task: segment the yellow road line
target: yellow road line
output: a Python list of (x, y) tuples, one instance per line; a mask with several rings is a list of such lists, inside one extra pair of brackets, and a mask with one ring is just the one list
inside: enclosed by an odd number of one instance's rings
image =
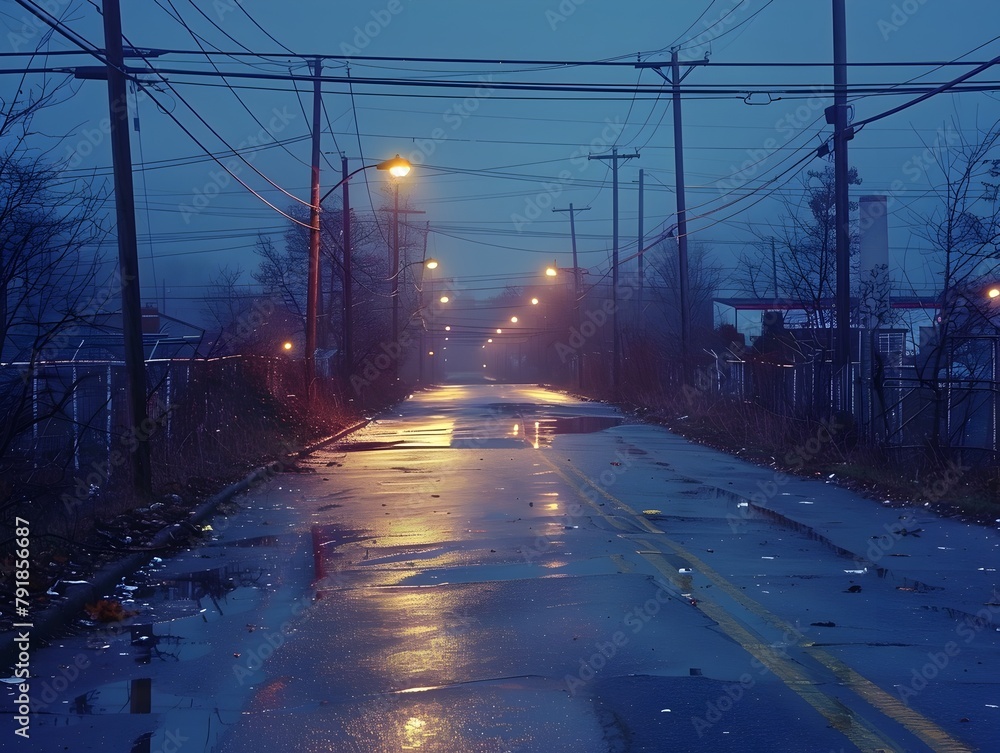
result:
[[(837, 699), (827, 695), (788, 659), (778, 656), (720, 606), (712, 601), (699, 597), (697, 606), (730, 636), (825, 717), (833, 727), (842, 732), (861, 750), (873, 751), (901, 749), (864, 721), (858, 718)], [(808, 651), (811, 656), (831, 670), (840, 681), (860, 698), (889, 718), (894, 720), (937, 751), (944, 753), (972, 753), (972, 748), (950, 736), (944, 729), (906, 705), (832, 655), (801, 641), (799, 645)], [(571, 473), (622, 511), (630, 515), (634, 522), (657, 536), (656, 542), (667, 546), (742, 607), (786, 634), (801, 635), (801, 631), (756, 602), (683, 546), (669, 538), (665, 533), (619, 498), (592, 482), (574, 468)], [(688, 584), (680, 585), (677, 571), (663, 559), (661, 552), (639, 553), (676, 585), (686, 590)], [(573, 479), (542, 454), (543, 460), (587, 502), (592, 502)], [(606, 519), (619, 528), (628, 528), (596, 505), (591, 505)], [(657, 551), (657, 545), (645, 540), (636, 542)]]
[(841, 660), (816, 647), (808, 646), (805, 650), (833, 671), (841, 681), (871, 705), (877, 708), (885, 715), (896, 720), (939, 753), (967, 753), (973, 749), (953, 738), (944, 730), (871, 681), (861, 675)]
[[(741, 624), (723, 608), (710, 599), (699, 597), (696, 605), (705, 615), (718, 624), (721, 629), (793, 691), (820, 713), (832, 727), (843, 734), (861, 751), (896, 750), (901, 748), (834, 697), (828, 695), (793, 661), (779, 654), (759, 636), (753, 633)], [(641, 552), (640, 554), (665, 576), (680, 588), (685, 588), (674, 568), (657, 552)]]

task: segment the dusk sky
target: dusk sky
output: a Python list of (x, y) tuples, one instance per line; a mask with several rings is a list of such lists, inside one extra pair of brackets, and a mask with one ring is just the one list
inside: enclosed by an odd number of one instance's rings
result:
[[(552, 208), (591, 207), (577, 219), (581, 265), (601, 275), (610, 263), (612, 198), (610, 167), (586, 155), (639, 151), (640, 158), (620, 163), (621, 250), (626, 257), (636, 250), (639, 168), (645, 169), (646, 242), (674, 221), (672, 113), (666, 84), (654, 71), (622, 66), (558, 65), (591, 61), (669, 61), (669, 49), (678, 45), (684, 61), (710, 59), (689, 73), (683, 111), (691, 241), (707, 245), (718, 262), (728, 266), (761, 226), (781, 223), (779, 197), (801, 198), (804, 173), (833, 163), (807, 156), (833, 133), (823, 116), (832, 82), (832, 10), (828, 0), (507, 0), (487, 3), (444, 0), (358, 0), (348, 3), (215, 0), (160, 0), (124, 3), (123, 34), (136, 47), (181, 50), (149, 60), (157, 68), (206, 72), (308, 74), (306, 55), (324, 55), (324, 75), (347, 76), (346, 56), (396, 56), (410, 61), (350, 61), (351, 79), (396, 79), (393, 85), (324, 83), (323, 191), (338, 181), (342, 152), (355, 168), (401, 154), (416, 166), (401, 188), (431, 227), (427, 253), (441, 260), (441, 273), (474, 296), (488, 297), (508, 284), (536, 281), (547, 263), (570, 266), (569, 221)], [(167, 288), (166, 310), (183, 317), (197, 318), (206, 281), (224, 264), (250, 271), (257, 263), (252, 247), (259, 232), (281, 238), (288, 221), (226, 175), (202, 147), (232, 166), (253, 189), (281, 210), (308, 200), (310, 83), (287, 81), (168, 73), (169, 85), (131, 102), (142, 129), (132, 134), (144, 300)], [(986, 61), (1000, 53), (1000, 8), (993, 0), (848, 0), (848, 37), (851, 62), (917, 62), (909, 67), (853, 67), (849, 83), (873, 88), (851, 95), (856, 120), (871, 117), (917, 96), (886, 90), (905, 81), (918, 86), (945, 83), (972, 67), (935, 65), (951, 61)], [(912, 233), (915, 214), (933, 210), (925, 195), (942, 181), (926, 150), (993, 125), (1000, 112), (994, 91), (942, 95), (864, 128), (850, 144), (850, 158), (864, 182), (853, 193), (890, 195), (890, 264), (893, 277), (930, 289), (934, 271), (923, 241)], [(100, 81), (76, 82), (77, 94), (42, 117), (45, 133), (67, 135), (53, 153), (110, 185), (110, 153), (100, 122), (107, 114), (107, 87)], [(4, 52), (30, 52), (42, 38), (41, 24), (12, 0), (2, 0)], [(101, 16), (90, 2), (49, 2), (66, 26), (101, 48)], [(351, 179), (352, 206), (358, 211), (379, 202), (385, 173), (369, 170)], [(92, 65), (94, 59), (79, 57), (5, 58), (3, 68)], [(624, 88), (613, 92), (520, 91), (498, 88), (503, 82)], [(232, 157), (230, 150), (254, 145), (252, 164), (287, 195)], [(269, 57), (194, 54), (200, 46), (230, 53), (263, 53)], [(72, 50), (70, 41), (54, 35), (45, 45), (48, 50)], [(760, 63), (827, 63), (823, 66), (753, 67)], [(0, 77), (0, 90), (8, 95), (18, 76)], [(969, 83), (996, 82), (996, 72), (987, 71)], [(201, 147), (158, 107), (163, 106), (201, 143)], [(469, 89), (413, 84), (468, 82)], [(417, 58), (462, 58), (463, 62), (432, 63)]]

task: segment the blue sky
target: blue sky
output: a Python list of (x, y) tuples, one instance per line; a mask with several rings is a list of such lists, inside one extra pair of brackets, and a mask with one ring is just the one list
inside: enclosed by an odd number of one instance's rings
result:
[[(123, 33), (136, 46), (194, 50), (198, 44), (171, 13), (175, 12), (209, 44), (227, 51), (283, 52), (283, 46), (302, 54), (576, 61), (618, 59), (668, 60), (670, 45), (681, 43), (683, 59), (711, 58), (687, 77), (685, 85), (779, 89), (806, 84), (802, 96), (696, 96), (684, 100), (686, 178), (692, 240), (709, 246), (720, 263), (729, 264), (756, 230), (780, 219), (775, 195), (801, 196), (797, 175), (827, 163), (815, 158), (776, 181), (777, 192), (760, 186), (802, 158), (831, 133), (822, 114), (830, 99), (809, 93), (809, 85), (826, 86), (833, 80), (830, 67), (733, 68), (717, 64), (763, 62), (829, 63), (832, 55), (831, 3), (826, 0), (593, 0), (473, 2), (449, 0), (358, 0), (347, 3), (247, 0), (163, 0), (124, 4)], [(345, 84), (325, 83), (323, 186), (334, 185), (342, 151), (355, 167), (400, 153), (420, 162), (402, 188), (432, 227), (428, 251), (461, 286), (482, 297), (506, 280), (528, 281), (554, 259), (569, 266), (568, 220), (553, 207), (592, 207), (577, 218), (582, 266), (606, 270), (611, 246), (611, 181), (607, 163), (585, 158), (615, 146), (641, 156), (620, 166), (622, 255), (635, 249), (639, 169), (644, 168), (647, 239), (674, 213), (672, 114), (665, 95), (534, 95), (494, 87), (504, 81), (622, 85), (657, 85), (657, 74), (633, 68), (361, 62), (350, 64), (351, 78), (441, 78), (474, 82), (470, 90), (355, 84), (353, 99)], [(141, 94), (136, 110), (142, 130), (132, 135), (134, 161), (151, 167), (135, 176), (144, 297), (166, 284), (169, 310), (193, 317), (205, 282), (222, 265), (253, 267), (256, 232), (281, 234), (287, 221), (229, 178), (153, 101)], [(286, 194), (243, 165), (239, 176), (281, 210), (308, 198), (308, 83), (296, 97), (289, 83), (230, 79), (244, 104), (216, 79), (169, 75), (179, 97), (168, 91), (153, 95), (211, 152), (282, 142), (253, 154), (253, 164)], [(1000, 109), (994, 93), (945, 94), (864, 129), (851, 144), (851, 160), (865, 182), (854, 192), (891, 194), (890, 243), (894, 273), (925, 284), (933, 280), (923, 242), (912, 233), (913, 213), (927, 210), (924, 194), (941, 180), (927, 161), (927, 146), (954, 137), (955, 124), (968, 133), (996, 122)], [(986, 60), (1000, 53), (1000, 7), (988, 0), (848, 0), (849, 58), (864, 62)], [(48, 131), (67, 134), (57, 153), (105, 177), (111, 160), (100, 122), (107, 114), (106, 87), (93, 81), (80, 83), (76, 96), (45, 116)], [(851, 69), (851, 83), (944, 82), (966, 69), (924, 67)], [(25, 9), (4, 0), (0, 14), (5, 51), (25, 51), (40, 36)], [(51, 0), (69, 27), (99, 45), (101, 20), (90, 2)], [(225, 71), (306, 72), (305, 64), (286, 54), (266, 60), (215, 59)], [(359, 209), (378, 197), (384, 174), (371, 170), (352, 179), (352, 205)], [(873, 94), (854, 101), (857, 120), (877, 114), (911, 97)], [(156, 59), (156, 66), (210, 69), (200, 58), (176, 53)], [(344, 61), (327, 60), (324, 73), (345, 76)], [(69, 49), (70, 42), (53, 38), (50, 49)], [(184, 103), (188, 102), (219, 135), (213, 134)], [(17, 79), (0, 77), (0, 92)]]

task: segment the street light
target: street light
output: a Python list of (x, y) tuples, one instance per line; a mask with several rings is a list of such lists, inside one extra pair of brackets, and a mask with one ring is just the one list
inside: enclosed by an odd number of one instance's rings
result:
[(399, 178), (408, 175), (412, 168), (411, 163), (396, 154), (394, 158), (385, 161), (376, 166), (377, 169), (388, 170), (393, 177)]
[(538, 305), (539, 303), (539, 299), (536, 297), (535, 297), (531, 299), (531, 304), (534, 305)]
[(343, 367), (346, 376), (353, 366), (352, 287), (352, 256), (350, 238), (350, 209), (348, 183), (351, 177), (367, 169), (385, 170), (395, 177), (403, 177), (411, 171), (411, 164), (397, 154), (394, 158), (377, 163), (362, 166), (352, 171), (348, 170), (347, 156), (342, 157), (342, 178), (321, 197), (314, 207), (310, 231), (309, 261), (307, 282), (305, 364), (308, 394), (312, 395), (312, 386), (315, 376), (315, 358), (319, 296), (320, 228), (319, 218), (323, 201), (339, 188), (343, 186), (343, 281), (344, 293), (343, 348), (344, 352)]
[(987, 294), (990, 299), (997, 299), (1000, 295), (1000, 288), (994, 287), (989, 290)]
[(554, 265), (549, 267), (545, 269), (545, 275), (549, 277), (554, 277), (558, 275), (557, 267), (554, 263)]

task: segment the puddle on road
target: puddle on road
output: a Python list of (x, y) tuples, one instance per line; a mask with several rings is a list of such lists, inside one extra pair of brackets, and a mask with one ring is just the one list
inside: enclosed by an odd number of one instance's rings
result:
[(377, 450), (384, 450), (397, 448), (404, 443), (401, 439), (394, 441), (369, 441), (347, 442), (338, 444), (335, 449), (339, 452), (359, 452)]
[(625, 421), (623, 417), (609, 416), (573, 416), (571, 417), (545, 417), (540, 420), (540, 428), (543, 434), (553, 435), (566, 434), (578, 434), (593, 433), (622, 425)]
[(544, 563), (516, 563), (492, 565), (477, 565), (425, 570), (406, 577), (398, 581), (394, 586), (436, 586), (448, 584), (462, 584), (535, 579), (558, 577), (571, 577), (616, 574), (620, 572), (617, 564), (608, 557), (563, 562), (555, 561)]
[(540, 415), (536, 417), (523, 416), (513, 422), (509, 436), (519, 438), (536, 449), (542, 446), (551, 446), (554, 436), (595, 433), (625, 424), (625, 418), (618, 416), (552, 416)]
[[(528, 403), (497, 403), (486, 406), (491, 414), (470, 420), (452, 422), (445, 428), (424, 428), (410, 432), (401, 440), (343, 442), (336, 446), (338, 452), (359, 452), (392, 450), (463, 449), (523, 449), (527, 446), (536, 448), (550, 445), (555, 435), (594, 433), (626, 423), (625, 417), (613, 415), (553, 415), (550, 411), (566, 410), (559, 407)], [(509, 423), (495, 421), (497, 415), (509, 417)], [(632, 454), (646, 454), (641, 450), (634, 450)]]
[(180, 749), (178, 742), (197, 739), (204, 747), (198, 746), (205, 751), (215, 750), (227, 730), (239, 722), (239, 714), (231, 709), (237, 699), (201, 698), (169, 694), (155, 686), (154, 679), (148, 677), (108, 683), (74, 698), (67, 708), (77, 719), (70, 718), (66, 721), (71, 726), (82, 722), (87, 717), (107, 717), (113, 719), (116, 726), (122, 725), (121, 715), (152, 715), (151, 724), (158, 715), (162, 720), (155, 730), (145, 732), (133, 739), (129, 753), (150, 753)]
[(222, 567), (188, 573), (155, 582), (141, 584), (131, 589), (131, 599), (138, 600), (164, 599), (169, 601), (184, 600), (200, 601), (206, 598), (214, 601), (222, 599), (235, 589), (243, 587), (258, 587), (266, 576), (261, 568)]
[(194, 616), (203, 622), (213, 621), (227, 614), (241, 612), (257, 601), (260, 593), (270, 586), (268, 573), (261, 567), (240, 567), (234, 565), (186, 573), (165, 578), (140, 571), (130, 582), (126, 581), (116, 590), (116, 596), (126, 610), (138, 613), (135, 619), (130, 619), (128, 625), (130, 629), (141, 621), (153, 623), (174, 623)]

